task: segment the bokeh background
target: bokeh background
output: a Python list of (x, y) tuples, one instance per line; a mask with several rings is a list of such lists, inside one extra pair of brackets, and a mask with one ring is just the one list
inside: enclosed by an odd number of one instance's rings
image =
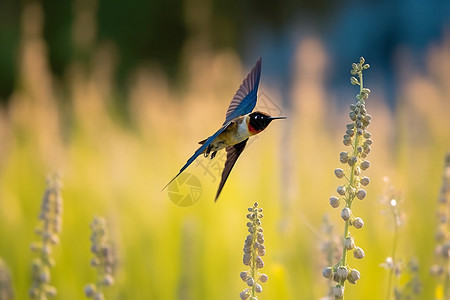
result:
[[(104, 216), (109, 222), (118, 258), (115, 285), (106, 291), (106, 299), (236, 299), (245, 286), (238, 273), (246, 268), (242, 263), (242, 249), (246, 234), (246, 209), (256, 201), (265, 209), (264, 226), (267, 252), (264, 271), (269, 277), (260, 299), (320, 299), (328, 294), (328, 282), (320, 275), (327, 262), (321, 248), (328, 237), (322, 230), (322, 218), (328, 215), (339, 238), (344, 229), (339, 210), (329, 207), (328, 200), (341, 182), (332, 175), (339, 162), (348, 109), (358, 90), (348, 82), (351, 63), (364, 56), (371, 67), (365, 74), (365, 83), (372, 91), (366, 107), (374, 119), (370, 128), (374, 142), (370, 159), (368, 198), (354, 204), (354, 213), (365, 220), (365, 228), (352, 232), (357, 244), (364, 249), (367, 257), (359, 262), (350, 257), (350, 266), (361, 271), (361, 278), (355, 286), (347, 284), (346, 299), (386, 299), (389, 272), (379, 266), (391, 254), (394, 233), (392, 217), (382, 214), (383, 177), (388, 176), (396, 188), (404, 223), (399, 229), (397, 257), (405, 262), (416, 257), (424, 290), (416, 299), (432, 299), (436, 294), (436, 280), (428, 274), (434, 259), (437, 199), (442, 181), (444, 156), (450, 145), (450, 2), (445, 0), (315, 1), (222, 1), (212, 0), (142, 1), (93, 0), (31, 1), (1, 0), (0, 11), (0, 255), (11, 271), (16, 299), (26, 299), (31, 282), (31, 242), (39, 238), (34, 234), (47, 175), (59, 171), (63, 185), (64, 210), (61, 243), (52, 252), (57, 264), (52, 270), (52, 283), (58, 290), (57, 299), (84, 299), (83, 286), (97, 278), (90, 262), (89, 224), (95, 216)], [(222, 125), (227, 105), (246, 74), (260, 56), (264, 59), (258, 107), (289, 116), (288, 120), (275, 122), (251, 143), (238, 161), (217, 203), (213, 202), (221, 169), (200, 157), (187, 171), (200, 181), (202, 191), (197, 203), (184, 208), (173, 204), (163, 188), (197, 147), (197, 143)], [(409, 279), (406, 274), (394, 282), (400, 287)]]

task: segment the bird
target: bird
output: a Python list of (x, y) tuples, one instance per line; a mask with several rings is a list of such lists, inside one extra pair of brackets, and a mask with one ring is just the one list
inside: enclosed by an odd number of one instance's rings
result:
[(257, 93), (261, 75), (262, 58), (260, 57), (239, 88), (232, 99), (227, 110), (225, 120), (220, 128), (214, 134), (199, 142), (200, 146), (188, 160), (178, 173), (162, 190), (163, 190), (173, 182), (196, 158), (202, 154), (206, 157), (213, 159), (220, 150), (225, 149), (227, 156), (218, 189), (214, 201), (216, 202), (237, 160), (243, 151), (249, 138), (263, 131), (273, 120), (280, 119), (287, 119), (283, 116), (273, 117), (266, 113), (259, 111), (252, 112), (256, 105), (257, 101)]

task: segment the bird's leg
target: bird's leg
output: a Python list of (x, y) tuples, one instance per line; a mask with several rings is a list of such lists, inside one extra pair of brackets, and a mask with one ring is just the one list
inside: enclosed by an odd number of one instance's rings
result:
[(206, 159), (209, 155), (211, 151), (212, 146), (210, 145), (205, 149), (204, 156)]
[(211, 159), (212, 159), (216, 156), (217, 152), (218, 151), (213, 151), (211, 154), (210, 160)]

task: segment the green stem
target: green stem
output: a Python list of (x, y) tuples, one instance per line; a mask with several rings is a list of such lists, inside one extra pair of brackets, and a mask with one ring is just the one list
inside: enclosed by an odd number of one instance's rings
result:
[[(356, 184), (355, 181), (355, 177), (354, 173), (357, 163), (356, 163), (351, 166), (350, 172), (349, 188), (353, 190)], [(355, 136), (353, 145), (353, 157), (356, 157), (358, 153), (357, 150), (359, 142), (359, 135), (355, 133)], [(352, 204), (354, 197), (354, 193), (350, 194), (350, 189), (348, 192), (348, 197), (346, 200), (346, 204), (349, 209), (351, 209)], [(342, 256), (341, 263), (342, 267), (347, 265), (347, 253), (348, 251), (344, 246)], [(349, 230), (350, 220), (346, 220), (345, 223), (343, 241), (349, 236)], [(360, 89), (360, 94), (362, 93), (363, 85), (363, 80), (362, 71), (358, 73), (359, 77)], [(340, 285), (344, 287), (345, 285), (345, 279), (341, 279)], [(345, 297), (340, 298), (343, 300)], [(363, 101), (362, 99), (357, 101)], [(356, 130), (356, 125), (355, 129)]]
[[(47, 212), (48, 215), (44, 217), (42, 236), (41, 262), (42, 263), (41, 268), (41, 272), (45, 272), (46, 268), (47, 269), (49, 273), (51, 265), (50, 264), (50, 259), (47, 248), (51, 247), (50, 245), (50, 241), (49, 241), (51, 233), (50, 230), (50, 222), (51, 222), (50, 218), (51, 211)], [(47, 283), (40, 280), (39, 283), (39, 299), (46, 296), (44, 289), (44, 288)], [(51, 190), (47, 196), (49, 198), (48, 200), (49, 202), (52, 196), (52, 192)]]
[[(258, 226), (256, 222), (257, 218), (256, 216), (253, 221), (253, 227), (255, 231), (253, 235), (252, 248), (252, 253), (251, 272), (251, 277), (253, 278), (254, 282), (253, 286), (252, 287), (251, 295), (252, 297), (256, 296), (256, 290), (255, 292), (256, 286), (256, 280), (255, 275), (257, 270), (256, 261), (256, 257), (257, 251), (255, 245), (257, 237), (257, 230)], [(257, 211), (255, 208), (254, 212), (255, 216), (257, 215)]]
[[(445, 266), (446, 268), (444, 276), (444, 299), (450, 299), (450, 260), (447, 260), (447, 265)], [(450, 216), (450, 207), (447, 203), (446, 209), (447, 208), (446, 214), (447, 218), (447, 232), (450, 232), (450, 221), (448, 221), (448, 217)], [(450, 199), (450, 192), (447, 191), (446, 195), (445, 193), (444, 196), (445, 198)]]
[(391, 299), (392, 280), (395, 268), (396, 258), (397, 238), (398, 234), (397, 217), (397, 213), (394, 207), (393, 206), (394, 220), (394, 231), (393, 244), (392, 251), (391, 255), (393, 264), (389, 274), (387, 296), (386, 300), (387, 299)]

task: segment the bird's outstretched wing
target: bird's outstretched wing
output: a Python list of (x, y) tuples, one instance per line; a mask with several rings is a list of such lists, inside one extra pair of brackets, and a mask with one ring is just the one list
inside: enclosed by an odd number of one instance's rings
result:
[(224, 124), (217, 132), (205, 140), (204, 142), (195, 152), (188, 160), (178, 173), (169, 183), (164, 186), (163, 190), (175, 180), (200, 154), (202, 154), (205, 150), (219, 134), (223, 132), (231, 123), (232, 122), (227, 122), (229, 123)]
[(221, 179), (215, 199), (216, 202), (218, 198), (229, 175), (238, 158), (243, 151), (245, 147), (248, 140), (248, 137), (247, 139), (239, 143), (232, 146), (226, 148), (227, 155), (227, 159), (225, 163), (224, 169), (222, 173)]
[[(226, 115), (226, 119), (221, 128), (213, 135), (209, 137), (189, 159), (179, 172), (162, 190), (164, 190), (169, 185), (201, 154), (202, 154), (215, 138), (227, 128), (235, 118), (251, 113), (256, 105), (257, 97), (257, 92), (260, 80), (262, 59), (260, 57), (256, 63), (256, 64), (244, 80), (239, 89), (238, 89), (229, 106)], [(220, 184), (218, 193), (216, 197), (216, 200), (235, 162), (245, 146), (246, 140), (232, 147), (227, 148), (227, 161), (225, 165), (225, 168), (222, 174), (222, 180)], [(233, 162), (229, 167), (229, 171), (227, 166), (230, 155), (236, 155)], [(228, 150), (236, 146), (241, 145), (242, 149), (238, 152), (239, 148), (236, 150)], [(224, 174), (226, 174), (225, 180), (224, 178)]]
[(256, 64), (247, 76), (237, 91), (230, 104), (226, 113), (226, 119), (224, 123), (225, 124), (234, 119), (240, 116), (245, 115), (249, 113), (253, 110), (256, 105), (257, 99), (257, 94), (261, 73), (261, 68), (262, 60), (260, 57), (256, 63)]

